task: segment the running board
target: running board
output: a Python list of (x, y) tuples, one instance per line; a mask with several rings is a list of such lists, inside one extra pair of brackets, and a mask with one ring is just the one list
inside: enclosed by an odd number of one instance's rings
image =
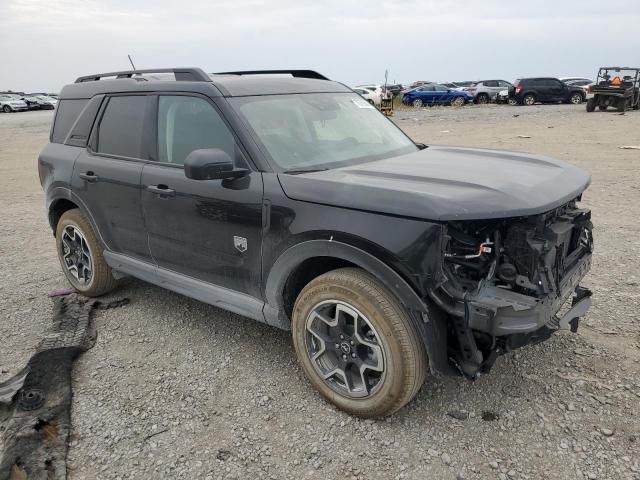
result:
[(217, 307), (267, 324), (263, 312), (264, 302), (249, 295), (201, 281), (185, 275), (136, 259), (120, 254), (104, 250), (103, 255), (107, 264), (116, 272), (128, 275)]

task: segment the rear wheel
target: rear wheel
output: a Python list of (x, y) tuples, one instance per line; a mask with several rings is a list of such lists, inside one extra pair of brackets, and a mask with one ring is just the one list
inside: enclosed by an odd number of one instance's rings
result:
[(60, 219), (56, 228), (56, 241), (58, 256), (64, 273), (70, 283), (79, 293), (91, 297), (99, 296), (108, 293), (118, 285), (103, 257), (103, 250), (91, 226), (78, 209), (73, 209), (64, 213)]
[(532, 94), (528, 94), (523, 97), (523, 102), (522, 100), (523, 105), (530, 106), (534, 105), (536, 100), (534, 95)]
[(419, 108), (423, 106), (423, 101), (420, 99), (414, 99), (412, 103), (413, 107)]
[(315, 388), (329, 401), (348, 413), (365, 417), (376, 417), (392, 414), (411, 400), (424, 382), (427, 366), (427, 358), (422, 341), (408, 313), (391, 293), (375, 277), (358, 268), (344, 268), (329, 272), (316, 278), (305, 287), (297, 298), (292, 315), (292, 336), (298, 359), (306, 375)]
[(4, 105), (2, 109), (4, 113), (10, 113), (12, 112), (12, 108), (8, 105)]
[(606, 111), (608, 107), (608, 105), (599, 105), (598, 107), (600, 111)]

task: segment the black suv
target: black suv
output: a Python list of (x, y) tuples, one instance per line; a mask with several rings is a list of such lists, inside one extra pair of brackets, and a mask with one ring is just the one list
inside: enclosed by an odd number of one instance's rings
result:
[[(471, 379), (490, 369), (498, 355), (547, 338), (558, 329), (575, 329), (590, 305), (590, 291), (578, 285), (592, 263), (591, 213), (577, 205), (590, 181), (589, 173), (556, 159), (509, 152), (416, 144), (372, 106), (348, 88), (309, 70), (207, 73), (197, 68), (93, 74), (63, 88), (50, 138), (37, 163), (62, 269), (72, 285), (85, 296), (99, 296), (115, 288), (120, 278), (129, 275), (291, 332), (301, 366), (315, 388), (340, 408), (363, 417), (391, 414), (409, 401), (421, 387), (427, 372), (463, 375)], [(570, 299), (573, 305), (561, 317), (555, 314)]]
[(518, 104), (530, 106), (537, 102), (546, 103), (556, 103), (560, 102), (576, 104), (582, 103), (585, 99), (585, 95), (584, 91), (581, 87), (568, 85), (557, 78), (545, 77), (537, 78), (525, 78), (516, 80), (513, 87), (509, 87), (509, 98)]

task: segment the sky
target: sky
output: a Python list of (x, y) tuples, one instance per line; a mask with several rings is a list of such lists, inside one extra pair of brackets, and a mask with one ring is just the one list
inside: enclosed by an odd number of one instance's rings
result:
[(524, 76), (595, 76), (599, 66), (640, 66), (640, 0), (455, 0), (393, 0), (389, 1), (311, 0), (22, 0), (0, 0), (0, 90), (55, 92), (81, 75), (129, 69), (128, 53), (138, 68), (201, 67), (207, 72), (252, 69), (301, 68), (317, 70), (328, 77), (348, 84), (383, 83), (385, 70), (389, 70), (389, 82), (409, 83), (416, 80), (446, 81), (492, 79), (514, 80)]

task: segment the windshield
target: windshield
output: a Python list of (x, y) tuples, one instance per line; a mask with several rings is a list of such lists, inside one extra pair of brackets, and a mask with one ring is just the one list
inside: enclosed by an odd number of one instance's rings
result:
[(249, 125), (271, 159), (275, 168), (282, 171), (323, 169), (349, 165), (361, 162), (388, 158), (418, 150), (414, 143), (400, 130), (364, 99), (352, 93), (323, 93), (241, 97), (231, 98), (230, 102)]

